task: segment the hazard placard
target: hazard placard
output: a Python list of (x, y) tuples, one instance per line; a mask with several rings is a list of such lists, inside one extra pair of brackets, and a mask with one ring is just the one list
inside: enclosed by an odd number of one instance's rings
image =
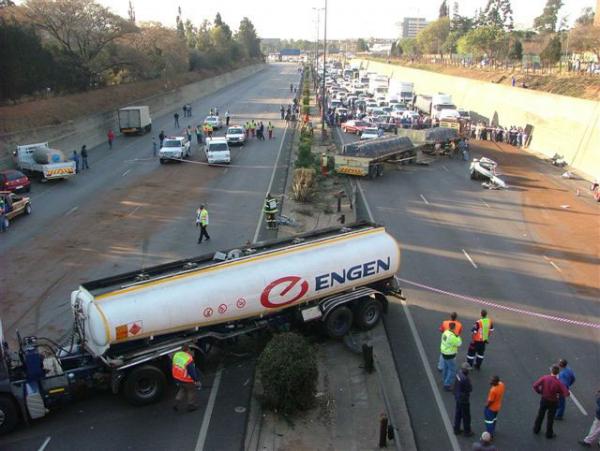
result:
[(119, 325), (115, 327), (115, 336), (116, 340), (123, 340), (135, 337), (140, 335), (143, 331), (143, 321), (139, 320), (141, 321), (136, 321), (126, 324)]

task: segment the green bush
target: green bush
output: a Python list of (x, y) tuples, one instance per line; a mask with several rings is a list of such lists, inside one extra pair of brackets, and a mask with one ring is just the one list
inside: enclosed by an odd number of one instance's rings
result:
[(287, 332), (273, 337), (259, 357), (257, 368), (260, 375), (264, 391), (264, 403), (266, 407), (276, 409), (285, 414), (291, 414), (299, 410), (305, 410), (313, 406), (318, 377), (318, 371), (316, 359), (312, 348), (303, 337), (295, 333)]
[(310, 101), (309, 97), (304, 96), (303, 100), (302, 102), (304, 106), (309, 105)]

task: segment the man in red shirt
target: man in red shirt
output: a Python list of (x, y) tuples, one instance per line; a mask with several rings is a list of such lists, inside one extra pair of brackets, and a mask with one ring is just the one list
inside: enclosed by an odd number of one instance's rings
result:
[(534, 424), (533, 431), (537, 435), (540, 431), (542, 423), (547, 411), (546, 438), (550, 439), (556, 437), (553, 430), (553, 424), (559, 401), (559, 396), (568, 397), (570, 394), (569, 390), (559, 381), (558, 376), (560, 369), (557, 365), (553, 365), (550, 374), (540, 377), (533, 385), (533, 390), (541, 395), (539, 410)]

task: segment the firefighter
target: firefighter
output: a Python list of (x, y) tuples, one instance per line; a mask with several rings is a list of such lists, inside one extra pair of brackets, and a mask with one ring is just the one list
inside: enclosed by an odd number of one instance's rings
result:
[(178, 388), (173, 409), (178, 411), (182, 402), (186, 399), (188, 411), (193, 411), (198, 408), (197, 395), (197, 389), (200, 385), (200, 378), (199, 373), (195, 366), (193, 357), (191, 353), (188, 345), (183, 345), (182, 349), (173, 355), (172, 364), (172, 375), (178, 384)]
[(481, 318), (477, 320), (471, 330), (472, 334), (472, 341), (468, 348), (467, 361), (471, 367), (475, 367), (475, 369), (479, 370), (483, 362), (486, 344), (487, 344), (491, 333), (494, 329), (492, 320), (487, 317), (487, 312), (484, 308), (481, 312)]
[(264, 207), (264, 211), (267, 225), (267, 229), (271, 229), (272, 230), (277, 229), (276, 215), (278, 211), (277, 202), (268, 192), (265, 199)]

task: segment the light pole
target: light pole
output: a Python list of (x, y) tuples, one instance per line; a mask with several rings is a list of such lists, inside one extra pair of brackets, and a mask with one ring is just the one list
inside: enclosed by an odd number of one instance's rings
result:
[(316, 26), (316, 31), (315, 52), (315, 74), (318, 67), (318, 54), (319, 38), (320, 16), (320, 11), (324, 10), (322, 9), (324, 8), (318, 8), (314, 7), (311, 9), (317, 13)]
[(324, 40), (323, 69), (322, 92), (322, 123), (321, 121), (322, 128), (322, 132), (324, 132), (325, 126), (326, 102), (325, 82), (326, 72), (326, 64), (327, 42), (327, 0), (325, 0), (324, 15)]

